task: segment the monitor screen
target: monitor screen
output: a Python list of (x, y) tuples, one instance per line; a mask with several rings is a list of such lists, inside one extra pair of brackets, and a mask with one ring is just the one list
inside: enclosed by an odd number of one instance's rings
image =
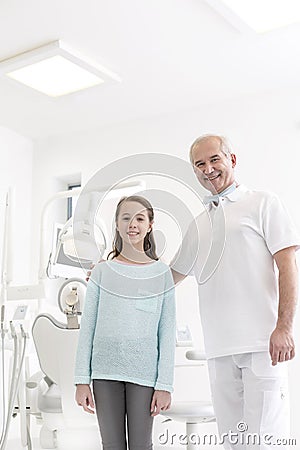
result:
[[(69, 258), (64, 252), (63, 245), (59, 243), (59, 234), (63, 227), (63, 224), (54, 223), (53, 242), (51, 262), (51, 275), (57, 276), (65, 278), (77, 277), (82, 278), (86, 278), (86, 273), (91, 267), (92, 261), (81, 261)], [(58, 252), (57, 250), (57, 246), (59, 246)]]

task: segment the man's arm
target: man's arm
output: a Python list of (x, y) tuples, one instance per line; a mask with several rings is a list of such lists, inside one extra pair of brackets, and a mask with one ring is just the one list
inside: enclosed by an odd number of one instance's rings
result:
[(272, 333), (270, 339), (270, 353), (272, 361), (272, 365), (292, 359), (295, 355), (295, 347), (293, 337), (293, 321), (296, 309), (298, 294), (298, 273), (295, 254), (295, 247), (289, 247), (275, 253), (273, 256), (279, 271), (279, 300), (278, 317), (275, 330)]
[(181, 281), (186, 278), (187, 275), (182, 274), (178, 272), (171, 268), (172, 276), (173, 276), (174, 284), (176, 285)]

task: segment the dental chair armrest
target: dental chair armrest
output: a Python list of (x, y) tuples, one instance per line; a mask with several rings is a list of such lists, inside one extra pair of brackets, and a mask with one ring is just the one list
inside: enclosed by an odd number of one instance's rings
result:
[(36, 386), (42, 381), (44, 381), (48, 386), (49, 388), (53, 383), (53, 381), (41, 371), (34, 373), (26, 382), (27, 387), (32, 388)]
[(206, 356), (204, 352), (200, 350), (188, 350), (185, 355), (186, 359), (196, 361), (206, 361)]

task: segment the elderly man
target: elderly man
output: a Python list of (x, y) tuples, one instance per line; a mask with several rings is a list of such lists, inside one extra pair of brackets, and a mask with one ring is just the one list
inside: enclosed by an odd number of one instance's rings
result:
[[(185, 276), (192, 273), (200, 281), (204, 265), (201, 253), (201, 242), (205, 243), (208, 238), (205, 222), (208, 212), (213, 225), (213, 239), (218, 239), (218, 233), (221, 228), (219, 222), (222, 215), (225, 229), (225, 243), (222, 255), (210, 277), (198, 286), (200, 309), (214, 407), (220, 434), (228, 434), (224, 445), (226, 449), (267, 449), (278, 440), (289, 436), (289, 411), (287, 385), (287, 361), (294, 357), (295, 351), (292, 330), (297, 298), (297, 269), (295, 256), (300, 240), (287, 214), (278, 198), (272, 193), (251, 190), (235, 181), (236, 156), (232, 153), (225, 139), (221, 136), (205, 135), (195, 140), (190, 151), (190, 159), (199, 182), (214, 195), (207, 198), (207, 212), (202, 214), (190, 225), (181, 247), (171, 265), (175, 282), (182, 280)], [(238, 433), (247, 429), (248, 447), (245, 434), (232, 437), (229, 432)], [(191, 255), (199, 243), (199, 252), (194, 261), (190, 261)], [(223, 214), (215, 214), (221, 207)], [(195, 228), (199, 231), (200, 243)], [(258, 435), (251, 437), (250, 432)]]

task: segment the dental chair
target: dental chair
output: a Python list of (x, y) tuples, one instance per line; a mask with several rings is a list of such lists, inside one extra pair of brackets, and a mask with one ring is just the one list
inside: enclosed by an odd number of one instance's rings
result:
[(64, 450), (77, 449), (93, 450), (101, 447), (99, 433), (95, 415), (87, 414), (75, 403), (75, 388), (73, 378), (78, 337), (80, 328), (69, 329), (67, 325), (58, 321), (49, 314), (42, 314), (36, 317), (32, 329), (32, 333), (41, 369), (44, 375), (38, 399), (38, 407), (41, 412), (43, 424), (40, 434), (40, 443), (42, 448), (60, 448)]
[[(213, 408), (211, 401), (202, 401), (199, 400), (195, 401), (174, 401), (170, 409), (160, 413), (164, 416), (171, 420), (186, 423), (186, 429), (187, 443), (183, 446), (188, 450), (199, 450), (202, 448), (194, 442), (189, 437), (201, 435), (200, 430), (201, 432), (200, 424), (210, 423), (216, 421)], [(185, 354), (185, 358), (189, 361), (197, 361), (198, 365), (204, 368), (206, 360), (205, 354), (200, 351), (194, 350), (188, 350)], [(181, 367), (188, 367), (191, 365), (187, 364), (180, 364)]]

